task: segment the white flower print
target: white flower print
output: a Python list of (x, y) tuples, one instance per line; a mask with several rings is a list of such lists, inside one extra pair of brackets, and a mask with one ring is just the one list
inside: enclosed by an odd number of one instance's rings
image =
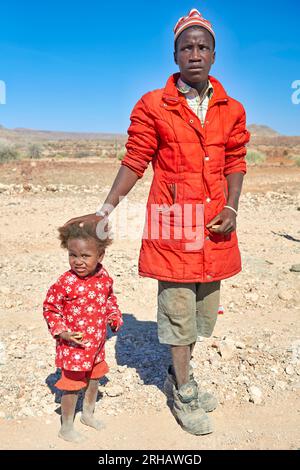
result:
[(78, 291), (81, 292), (83, 292), (85, 289), (85, 287), (81, 285), (81, 286), (78, 287)]
[(96, 297), (96, 293), (93, 291), (89, 291), (88, 296), (91, 300), (92, 299)]
[(70, 351), (68, 349), (64, 349), (62, 354), (64, 355), (62, 356), (69, 356)]
[(53, 302), (55, 298), (53, 295), (50, 295), (48, 298), (48, 302)]
[(91, 368), (91, 363), (89, 362), (84, 362), (83, 365), (83, 367), (87, 369), (90, 368)]
[(70, 288), (72, 287), (67, 286), (66, 288), (66, 292), (69, 293), (70, 293), (72, 289)]
[(89, 334), (93, 334), (95, 332), (95, 328), (93, 327), (89, 327), (88, 326), (87, 331)]
[(72, 322), (73, 320), (73, 316), (71, 315), (67, 315), (67, 318), (68, 322)]
[(98, 296), (96, 300), (97, 303), (104, 303), (105, 301), (105, 295), (101, 294), (99, 295)]
[(74, 276), (70, 275), (72, 276), (67, 277), (65, 281), (67, 284), (71, 284), (72, 285), (75, 281), (76, 280)]

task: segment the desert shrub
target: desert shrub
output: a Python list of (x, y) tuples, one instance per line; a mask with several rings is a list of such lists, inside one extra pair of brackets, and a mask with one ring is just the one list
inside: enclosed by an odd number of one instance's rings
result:
[(74, 157), (77, 158), (86, 158), (90, 156), (90, 152), (86, 151), (79, 151), (75, 153)]
[(40, 159), (42, 156), (42, 149), (41, 145), (37, 144), (30, 144), (28, 147), (28, 154), (29, 158), (34, 159)]
[(246, 159), (249, 164), (254, 164), (258, 165), (263, 163), (266, 159), (266, 155), (264, 153), (254, 150), (247, 150), (247, 152)]
[(118, 160), (122, 160), (124, 157), (126, 153), (126, 149), (124, 148), (120, 150), (117, 154), (117, 156)]
[(298, 165), (300, 168), (300, 155), (298, 155), (293, 154), (290, 158), (294, 160), (297, 167)]
[(14, 145), (9, 144), (0, 142), (0, 163), (8, 162), (9, 161), (16, 160), (20, 157), (19, 153), (17, 149)]

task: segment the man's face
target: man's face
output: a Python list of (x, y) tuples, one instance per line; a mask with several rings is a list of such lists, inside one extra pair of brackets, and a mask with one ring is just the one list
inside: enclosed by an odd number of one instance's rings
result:
[(210, 69), (215, 60), (214, 41), (212, 35), (205, 29), (200, 27), (194, 28), (190, 27), (182, 32), (177, 41), (177, 47), (174, 56), (175, 62), (179, 67), (182, 80), (191, 85), (207, 81)]

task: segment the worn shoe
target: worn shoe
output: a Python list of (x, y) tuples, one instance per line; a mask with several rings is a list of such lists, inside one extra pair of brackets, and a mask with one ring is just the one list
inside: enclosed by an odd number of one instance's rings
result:
[(200, 406), (198, 398), (198, 390), (195, 381), (191, 381), (185, 384), (178, 390), (173, 385), (173, 401), (172, 412), (179, 425), (186, 431), (195, 435), (205, 435), (213, 432), (212, 424), (209, 418)]
[[(202, 409), (206, 412), (211, 412), (217, 408), (218, 402), (215, 396), (207, 392), (200, 390), (197, 383), (194, 378), (193, 373), (193, 369), (190, 365), (189, 377), (190, 381), (194, 381), (198, 389), (198, 397), (199, 403)], [(172, 371), (172, 366), (169, 366), (166, 378), (164, 384), (164, 392), (167, 398), (167, 405), (171, 408), (173, 404), (174, 397), (173, 396), (173, 387), (177, 388), (176, 387), (176, 378)]]

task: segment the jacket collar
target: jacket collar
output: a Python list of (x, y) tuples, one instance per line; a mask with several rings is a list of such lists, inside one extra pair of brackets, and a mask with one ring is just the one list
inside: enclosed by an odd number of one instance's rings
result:
[[(173, 105), (174, 106), (185, 100), (184, 96), (181, 94), (177, 88), (177, 82), (180, 76), (180, 73), (176, 73), (170, 76), (163, 91), (163, 95), (162, 97), (163, 101), (169, 105)], [(229, 98), (225, 90), (219, 81), (212, 76), (208, 76), (209, 79), (213, 87), (214, 91), (213, 96), (211, 100), (210, 106), (218, 102), (227, 102)]]

